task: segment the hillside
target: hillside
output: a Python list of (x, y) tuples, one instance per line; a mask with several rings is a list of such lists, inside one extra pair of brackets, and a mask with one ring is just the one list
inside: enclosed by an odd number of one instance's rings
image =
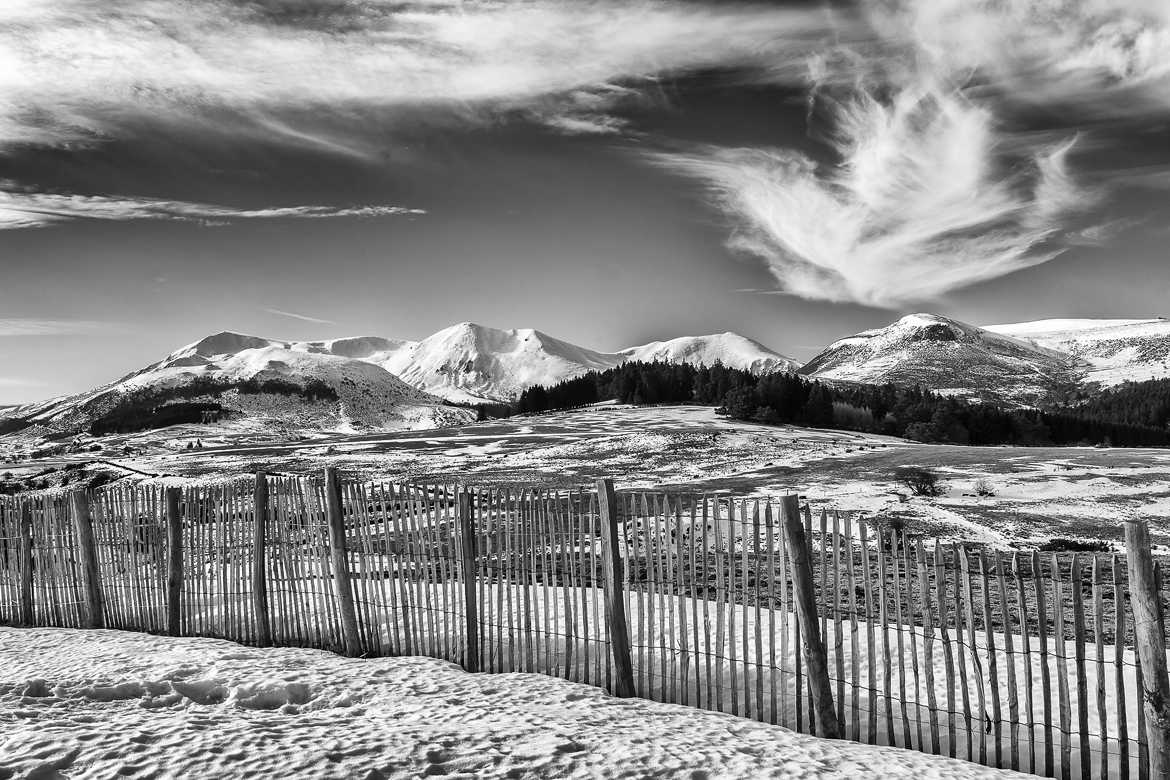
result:
[(1127, 381), (1141, 381), (1170, 377), (1170, 319), (1158, 318), (1127, 320), (1088, 319), (1052, 319), (1029, 322), (986, 326), (986, 330), (1067, 354), (1084, 364), (1083, 381), (1109, 387)]
[(801, 368), (800, 373), (813, 378), (871, 384), (921, 385), (941, 394), (1013, 404), (1032, 404), (1049, 397), (1052, 392), (1078, 382), (1082, 373), (1081, 364), (1076, 357), (1054, 349), (932, 314), (909, 315), (886, 327), (862, 332), (835, 342)]
[(342, 430), (351, 428), (404, 429), (433, 426), (466, 419), (470, 413), (444, 406), (442, 400), (408, 385), (373, 363), (332, 353), (307, 343), (280, 342), (224, 331), (177, 350), (158, 362), (90, 392), (17, 408), (9, 413), (41, 428), (65, 432), (85, 430), (96, 424), (118, 427), (121, 417), (138, 421), (152, 419), (158, 407), (195, 412), (212, 411), (219, 417), (234, 420), (237, 425)]

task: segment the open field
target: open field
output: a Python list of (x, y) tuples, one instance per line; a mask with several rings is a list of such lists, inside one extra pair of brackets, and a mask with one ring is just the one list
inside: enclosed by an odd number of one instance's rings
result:
[[(274, 473), (315, 473), (329, 464), (363, 476), (436, 482), (461, 480), (474, 485), (529, 484), (568, 487), (609, 475), (621, 489), (638, 487), (757, 496), (797, 491), (814, 502), (870, 517), (902, 517), (918, 529), (950, 539), (976, 540), (1003, 547), (1061, 537), (1119, 540), (1125, 518), (1148, 519), (1156, 542), (1170, 542), (1170, 523), (1162, 520), (1170, 508), (1170, 451), (1157, 449), (974, 447), (917, 444), (894, 438), (838, 431), (769, 426), (726, 420), (705, 407), (601, 407), (423, 431), (359, 434), (323, 434), (292, 441), (271, 439), (255, 433), (226, 432), (213, 426), (183, 426), (138, 434), (103, 438), (101, 452), (80, 452), (58, 458), (14, 462), (0, 449), (0, 470), (29, 474), (99, 458), (145, 472), (200, 479), (264, 469)], [(946, 481), (946, 493), (936, 498), (914, 497), (891, 479), (895, 470), (907, 464), (932, 468)], [(975, 483), (984, 479), (995, 496), (975, 496)], [(203, 449), (184, 449), (198, 439)]]

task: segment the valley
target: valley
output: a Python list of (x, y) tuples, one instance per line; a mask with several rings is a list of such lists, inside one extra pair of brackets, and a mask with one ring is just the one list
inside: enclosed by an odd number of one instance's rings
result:
[[(324, 433), (286, 441), (261, 433), (222, 432), (196, 425), (105, 438), (103, 450), (16, 463), (0, 455), (0, 471), (27, 476), (50, 471), (46, 479), (85, 469), (111, 471), (133, 481), (215, 481), (229, 475), (246, 475), (258, 469), (281, 474), (316, 474), (328, 464), (360, 478), (439, 483), (461, 482), (481, 487), (542, 485), (549, 489), (573, 489), (602, 476), (613, 478), (620, 488), (719, 493), (744, 497), (774, 496), (796, 491), (817, 505), (884, 521), (897, 518), (915, 530), (949, 540), (969, 540), (1003, 548), (1039, 544), (1055, 538), (1119, 541), (1124, 519), (1148, 519), (1156, 542), (1170, 545), (1170, 449), (1067, 447), (975, 447), (921, 444), (884, 436), (727, 420), (706, 406), (634, 407), (604, 404), (592, 408), (462, 425), (437, 430), (358, 434)], [(937, 497), (914, 496), (894, 476), (903, 467), (922, 467), (939, 475), (944, 491)], [(976, 495), (979, 482), (991, 495)]]

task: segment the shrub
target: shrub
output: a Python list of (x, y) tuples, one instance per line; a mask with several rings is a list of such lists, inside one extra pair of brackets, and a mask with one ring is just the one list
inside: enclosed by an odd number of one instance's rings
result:
[(990, 497), (995, 496), (995, 491), (989, 480), (981, 478), (981, 479), (976, 480), (973, 487), (976, 494), (981, 497)]
[(1064, 538), (1054, 538), (1039, 546), (1039, 551), (1052, 552), (1110, 552), (1114, 549), (1112, 544), (1108, 542), (1095, 540), (1083, 540)]
[(905, 468), (897, 470), (894, 476), (895, 482), (908, 488), (915, 496), (936, 497), (942, 495), (945, 491), (945, 485), (936, 473), (924, 468)]

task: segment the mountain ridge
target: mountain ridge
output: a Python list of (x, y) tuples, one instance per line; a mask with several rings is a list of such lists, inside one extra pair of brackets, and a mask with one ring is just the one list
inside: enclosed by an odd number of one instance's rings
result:
[(164, 358), (92, 390), (8, 409), (3, 414), (55, 429), (77, 429), (127, 408), (178, 400), (218, 405), (223, 401), (246, 418), (267, 419), (276, 427), (283, 421), (335, 430), (422, 427), (468, 421), (472, 411), (453, 407), (512, 401), (527, 387), (538, 384), (554, 384), (592, 370), (603, 370), (634, 359), (724, 362), (753, 371), (791, 370), (800, 364), (735, 333), (680, 338), (607, 353), (581, 347), (534, 329), (497, 329), (462, 321), (418, 341), (366, 336), (306, 341), (278, 340), (232, 331), (219, 331), (173, 351)]

